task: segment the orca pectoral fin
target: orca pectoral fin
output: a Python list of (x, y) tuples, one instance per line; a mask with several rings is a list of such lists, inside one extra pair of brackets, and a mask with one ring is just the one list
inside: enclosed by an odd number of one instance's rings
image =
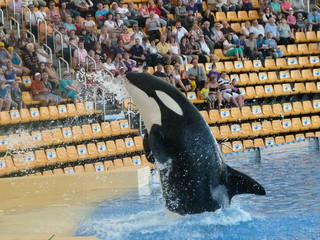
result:
[(230, 200), (234, 195), (248, 193), (259, 195), (265, 195), (266, 193), (264, 188), (257, 182), (245, 174), (242, 173), (228, 166), (227, 167), (227, 177), (226, 181), (227, 181), (226, 185), (228, 190), (228, 193)]
[(153, 125), (151, 129), (150, 133), (148, 137), (149, 147), (151, 149), (152, 153), (156, 160), (160, 163), (164, 163), (171, 158), (169, 153), (168, 150), (166, 142), (164, 141), (164, 137), (162, 133), (161, 128), (159, 125)]
[(149, 145), (149, 134), (146, 132), (143, 139), (143, 144), (146, 157), (149, 162), (154, 163), (155, 161), (154, 157)]

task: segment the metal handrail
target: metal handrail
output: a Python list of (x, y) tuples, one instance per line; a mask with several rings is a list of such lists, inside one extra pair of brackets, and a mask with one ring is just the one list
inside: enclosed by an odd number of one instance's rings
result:
[(53, 31), (53, 40), (54, 50), (55, 54), (57, 52), (56, 49), (56, 45), (57, 45), (56, 41), (55, 34), (58, 34), (60, 37), (60, 41), (61, 49), (62, 57), (64, 57), (63, 52), (63, 36), (61, 32), (55, 29)]
[(5, 24), (4, 17), (4, 13), (2, 9), (0, 7), (0, 17), (2, 25), (3, 27)]
[(22, 10), (23, 14), (22, 19), (22, 24), (23, 26), (25, 21), (24, 17), (25, 19), (24, 9), (27, 9), (29, 16), (29, 29), (31, 32), (31, 13), (32, 13), (30, 9), (27, 7), (23, 7)]
[(33, 39), (33, 43), (37, 42), (36, 41), (34, 34), (28, 30), (25, 30), (25, 32), (30, 35), (31, 35), (32, 39)]
[(52, 50), (48, 45), (44, 44), (42, 44), (42, 46), (46, 52), (46, 48), (49, 52), (49, 54), (51, 61), (53, 61)]
[(89, 64), (89, 60), (91, 60), (94, 64), (94, 68), (96, 72), (96, 62), (92, 57), (88, 55), (86, 59), (86, 63), (87, 71), (88, 71)]
[(69, 63), (64, 59), (61, 57), (59, 57), (58, 62), (59, 70), (59, 74), (60, 80), (62, 78), (61, 67), (61, 61), (65, 63), (67, 67), (67, 71), (69, 72), (70, 71), (69, 67)]
[(20, 38), (20, 24), (15, 18), (11, 17), (9, 23), (10, 21), (10, 30), (12, 30), (12, 21), (15, 22), (17, 26), (17, 30), (18, 38)]
[(40, 45), (40, 25), (41, 23), (45, 24), (45, 43), (47, 46), (47, 22), (45, 21), (43, 21), (40, 19), (37, 20), (38, 35), (38, 42)]
[[(71, 62), (73, 58), (72, 57), (72, 47), (76, 48), (78, 51), (79, 53), (79, 47), (73, 43), (70, 43), (69, 46), (70, 60)], [(78, 64), (80, 67), (80, 54), (78, 54)], [(72, 61), (71, 64), (72, 66)]]

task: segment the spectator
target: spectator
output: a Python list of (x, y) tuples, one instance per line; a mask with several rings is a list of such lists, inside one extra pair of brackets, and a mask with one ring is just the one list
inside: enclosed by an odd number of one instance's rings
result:
[(21, 22), (22, 8), (22, 0), (13, 0), (9, 2), (9, 8), (8, 6), (9, 11), (9, 15), (11, 18), (11, 16), (15, 18), (18, 22)]
[(44, 82), (41, 81), (41, 74), (38, 72), (37, 71), (34, 75), (34, 77), (31, 84), (32, 95), (34, 100), (38, 100), (40, 101), (42, 106), (46, 106), (51, 105), (54, 101), (54, 99), (48, 98), (46, 94), (51, 92), (50, 91), (50, 90), (45, 87)]
[[(87, 13), (84, 21), (83, 22), (83, 28), (90, 32), (94, 32), (97, 31), (97, 27), (95, 21), (92, 20), (91, 17), (92, 19), (92, 15), (91, 13)], [(105, 24), (104, 23), (105, 18), (100, 25), (98, 20), (98, 24), (100, 28), (101, 27)]]
[(213, 31), (215, 44), (215, 48), (221, 48), (223, 47), (223, 43), (225, 40), (225, 38), (223, 32), (221, 31), (221, 27), (222, 27), (220, 23), (215, 23), (214, 26)]
[(314, 7), (310, 13), (308, 15), (308, 25), (309, 23), (308, 30), (311, 31), (318, 31), (320, 26), (320, 14), (317, 9), (317, 8)]
[(174, 63), (176, 62), (180, 63), (180, 60), (178, 55), (171, 52), (173, 51), (170, 50), (170, 46), (166, 41), (166, 36), (162, 35), (160, 39), (160, 41), (157, 45), (157, 49), (159, 53), (164, 59), (165, 64), (169, 65)]
[(34, 49), (37, 55), (39, 63), (40, 62), (47, 62), (49, 58), (49, 56), (46, 52), (45, 50), (44, 50), (40, 47), (39, 46), (37, 43), (34, 43)]
[(187, 63), (190, 63), (192, 59), (192, 48), (190, 44), (188, 42), (188, 38), (186, 36), (181, 39), (180, 47), (180, 51), (182, 55), (184, 61), (187, 60)]
[(306, 32), (307, 27), (304, 17), (303, 19), (303, 15), (302, 13), (298, 13), (297, 16), (296, 24), (297, 26), (297, 31), (300, 32)]
[(246, 21), (244, 25), (240, 30), (240, 34), (245, 36), (248, 37), (249, 37), (249, 36), (251, 25), (250, 21)]
[(267, 43), (262, 34), (261, 33), (258, 37), (257, 42), (257, 47), (258, 51), (262, 53), (264, 58), (266, 55), (267, 57), (268, 49), (269, 49)]
[(150, 16), (147, 6), (146, 2), (142, 2), (142, 5), (140, 9), (139, 10), (140, 14), (141, 13), (143, 24), (142, 26), (145, 26), (146, 21)]
[(50, 81), (54, 88), (55, 89), (56, 89), (58, 85), (59, 87), (60, 79), (56, 70), (52, 64), (51, 58), (50, 60), (48, 60), (45, 67), (45, 71), (47, 72), (49, 80), (48, 78), (49, 82)]
[[(25, 48), (27, 44), (31, 42), (28, 38), (27, 35), (26, 31), (22, 31), (21, 34), (20, 39), (18, 41), (18, 48), (23, 49)], [(0, 44), (1, 46), (1, 41)]]
[(0, 81), (0, 111), (4, 110), (9, 112), (11, 104), (12, 101), (9, 94), (9, 88), (5, 81)]
[(13, 67), (13, 65), (11, 61), (10, 61), (8, 62), (7, 63), (7, 71), (6, 69), (4, 76), (5, 74), (5, 78), (8, 84), (10, 84), (10, 87), (16, 80), (16, 71)]
[(139, 43), (142, 43), (143, 38), (146, 37), (145, 33), (139, 29), (139, 28), (138, 24), (134, 24), (133, 27), (130, 37), (132, 42), (136, 40), (137, 39), (139, 39)]
[(249, 60), (253, 60), (258, 58), (261, 62), (263, 66), (264, 64), (264, 60), (263, 53), (258, 51), (257, 43), (257, 39), (255, 38), (254, 37), (254, 33), (250, 33), (249, 38), (245, 40), (245, 51), (244, 51), (246, 55), (247, 56), (251, 59)]
[(268, 23), (270, 18), (276, 18), (276, 17), (272, 12), (268, 6), (266, 9), (265, 7), (265, 10), (262, 16), (262, 21), (263, 19), (264, 24)]
[(22, 53), (22, 59), (24, 64), (27, 68), (31, 70), (31, 74), (35, 74), (38, 70), (39, 66), (39, 62), (37, 54), (35, 51), (34, 46), (32, 43), (28, 43), (26, 46), (25, 50)]
[(65, 71), (63, 74), (63, 77), (59, 85), (59, 91), (66, 95), (69, 98), (75, 103), (79, 102), (79, 95), (78, 97), (79, 92), (78, 88), (75, 85), (72, 80), (72, 77), (70, 72)]
[(86, 62), (86, 57), (87, 59), (88, 54), (85, 48), (84, 47), (84, 42), (82, 41), (80, 41), (77, 49), (74, 51), (73, 56), (73, 65), (76, 66), (85, 66)]
[(154, 66), (158, 65), (158, 64), (163, 62), (162, 59), (162, 57), (158, 51), (158, 50), (155, 44), (155, 40), (151, 41), (151, 44), (147, 44), (144, 50), (145, 55), (146, 53), (146, 57), (147, 65), (150, 66)]
[(54, 21), (55, 16), (60, 22), (61, 20), (61, 18), (59, 10), (57, 10), (55, 4), (56, 6), (55, 1), (50, 1), (48, 5), (48, 11), (47, 9), (46, 14), (47, 18), (51, 21)]
[(8, 46), (8, 52), (11, 59), (11, 61), (13, 65), (13, 67), (16, 71), (18, 76), (27, 75), (29, 75), (30, 71), (29, 69), (23, 66), (21, 57), (20, 56), (17, 52), (14, 51), (14, 47), (10, 46), (9, 48)]
[[(104, 23), (106, 19), (106, 17), (108, 13), (108, 12), (104, 7), (102, 3), (98, 3), (97, 6), (97, 10), (95, 14), (95, 18), (97, 22), (99, 27), (101, 27)], [(88, 12), (86, 16), (90, 14)]]
[(249, 11), (253, 9), (252, 1), (250, 0), (242, 0), (242, 10), (247, 11)]
[(281, 9), (280, 8), (280, 2), (279, 4), (278, 0), (271, 0), (270, 4), (271, 10), (274, 15), (278, 15), (278, 13), (279, 13)]
[(182, 38), (187, 34), (188, 34), (188, 31), (183, 27), (181, 22), (179, 21), (177, 21), (175, 26), (176, 26), (174, 30), (173, 29), (172, 33), (176, 38), (179, 43), (180, 43)]
[(243, 60), (243, 51), (239, 44), (235, 44), (233, 38), (232, 39), (232, 34), (229, 34), (223, 44), (224, 48), (224, 50), (225, 56), (230, 57), (237, 57), (238, 60)]
[(67, 15), (66, 18), (66, 23), (65, 21), (64, 26), (65, 28), (67, 33), (70, 31), (75, 30), (76, 32), (76, 28), (73, 22), (73, 17), (72, 19), (71, 15)]
[(181, 25), (181, 22), (184, 22), (188, 14), (187, 11), (185, 4), (184, 6), (182, 0), (177, 0), (175, 8), (175, 18)]
[(190, 91), (191, 89), (191, 87), (189, 79), (187, 77), (185, 70), (181, 70), (180, 66), (181, 66), (180, 64), (176, 63), (174, 66), (173, 73), (172, 73), (174, 78), (180, 83), (180, 80), (183, 86), (182, 89), (186, 92)]
[(268, 23), (265, 26), (265, 31), (266, 33), (271, 32), (273, 37), (278, 41), (280, 40), (279, 31), (278, 32), (278, 27), (275, 23), (275, 19), (274, 18), (270, 18)]
[(103, 64), (105, 69), (109, 71), (114, 75), (118, 75), (119, 73), (116, 68), (115, 64), (112, 62), (112, 58), (111, 57), (107, 57), (106, 62)]
[(158, 77), (165, 81), (169, 82), (168, 77), (164, 72), (163, 66), (160, 64), (158, 64), (156, 68), (156, 70), (153, 74), (153, 75)]
[(21, 109), (26, 107), (25, 103), (23, 102), (21, 89), (20, 89), (19, 85), (19, 81), (18, 83), (17, 81), (13, 83), (11, 90), (11, 96), (12, 100), (14, 103), (15, 106), (16, 104), (18, 108)]
[(289, 13), (290, 7), (291, 9), (291, 4), (289, 0), (283, 0), (280, 5), (280, 6), (282, 13), (283, 13), (287, 16)]
[(138, 9), (134, 8), (134, 6), (133, 2), (129, 2), (128, 5), (128, 12), (129, 10), (128, 17), (129, 21), (133, 22), (134, 21), (138, 23), (131, 24), (134, 26), (135, 25), (141, 25), (139, 26), (144, 27), (145, 21), (143, 19), (141, 14)]
[(129, 53), (125, 53), (123, 56), (123, 63), (126, 68), (126, 71), (136, 71), (137, 69), (137, 62), (134, 60), (130, 59), (130, 57)]
[(46, 90), (48, 91), (43, 93), (49, 101), (48, 105), (52, 105), (55, 106), (59, 104), (62, 100), (63, 99), (59, 96), (53, 93), (54, 89), (52, 86), (51, 82), (49, 80), (49, 76), (47, 72), (43, 72), (41, 75), (41, 79), (45, 88), (48, 89)]
[(183, 57), (182, 59), (181, 54), (179, 43), (176, 40), (175, 36), (171, 36), (169, 40), (170, 50), (169, 50), (173, 56), (174, 56), (178, 59), (180, 60), (178, 61), (176, 61), (180, 64), (184, 63), (185, 64), (183, 61)]
[(285, 19), (282, 19), (280, 25), (279, 23), (278, 28), (280, 39), (279, 44), (281, 44), (285, 45), (294, 43), (293, 35), (290, 29), (290, 27)]
[(199, 41), (198, 41), (200, 45), (202, 53), (206, 58), (206, 62), (216, 62), (220, 60), (213, 54), (214, 48), (210, 48), (208, 44), (206, 42), (203, 34), (202, 33), (199, 37)]
[[(253, 32), (254, 33), (254, 37), (256, 38), (260, 35), (258, 34), (262, 34), (264, 38), (265, 34), (265, 30), (263, 26), (257, 23), (259, 22), (257, 20), (253, 20), (252, 22), (252, 26), (250, 28), (249, 32)], [(269, 20), (270, 22), (271, 17)]]
[(0, 67), (6, 67), (6, 64), (11, 61), (11, 58), (9, 52), (6, 50), (4, 46), (5, 46), (4, 42), (0, 42)]
[(305, 12), (305, 5), (303, 0), (293, 0), (291, 1), (292, 7), (297, 14), (300, 13), (302, 13), (304, 16)]
[(93, 3), (89, 0), (73, 0), (73, 3), (78, 11), (81, 13), (79, 14), (85, 16), (85, 13), (88, 12), (93, 5)]
[(159, 19), (156, 18), (154, 12), (150, 12), (150, 19), (149, 17), (146, 21), (146, 29), (147, 33), (150, 37), (149, 36), (150, 41), (157, 39), (160, 39), (160, 33), (159, 28), (161, 25)]
[[(28, 7), (30, 10), (30, 12), (27, 12), (24, 14), (25, 18), (26, 25), (32, 33), (36, 36), (38, 36), (38, 32), (37, 23), (38, 19), (37, 12), (35, 12), (35, 9), (34, 4), (30, 4)], [(30, 27), (31, 25), (31, 29)]]
[(214, 109), (214, 105), (217, 100), (218, 106), (218, 110), (220, 111), (222, 105), (222, 101), (223, 101), (222, 95), (219, 89), (219, 84), (215, 75), (212, 74), (209, 78), (208, 82), (206, 82), (204, 88), (202, 88), (201, 93), (203, 99), (207, 100), (208, 106), (209, 104), (209, 109)]
[(220, 79), (218, 80), (219, 86), (220, 92), (221, 90), (222, 97), (224, 100), (233, 106), (241, 108), (243, 106), (242, 103), (242, 99), (239, 98), (240, 95), (232, 90), (233, 87), (227, 78), (227, 76), (226, 72), (222, 72), (221, 75)]
[(277, 47), (277, 43), (276, 42), (273, 38), (273, 36), (272, 32), (267, 32), (266, 41), (266, 45), (268, 48), (268, 53), (266, 54), (271, 55), (275, 58), (283, 57), (283, 54), (281, 50)]
[(132, 58), (132, 59), (141, 64), (145, 61), (146, 58), (145, 57), (143, 48), (140, 44), (140, 42), (139, 38), (136, 38), (135, 41), (135, 45), (132, 46), (130, 50), (130, 51)]
[(295, 28), (296, 30), (296, 17), (294, 15), (294, 11), (291, 7), (289, 10), (289, 15), (287, 17), (287, 22), (289, 25), (291, 29), (292, 33), (293, 35), (294, 33)]
[(195, 81), (197, 89), (202, 89), (205, 83), (206, 79), (206, 75), (203, 67), (198, 65), (198, 58), (196, 57), (195, 56), (192, 60), (192, 66), (187, 72), (188, 79), (191, 81)]

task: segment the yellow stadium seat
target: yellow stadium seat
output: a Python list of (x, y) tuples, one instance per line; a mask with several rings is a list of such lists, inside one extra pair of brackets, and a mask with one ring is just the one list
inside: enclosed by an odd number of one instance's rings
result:
[(283, 132), (283, 130), (282, 125), (280, 120), (272, 120), (272, 133), (274, 134), (278, 134), (282, 132)]
[(260, 19), (260, 17), (258, 11), (254, 10), (249, 10), (248, 12), (248, 16), (250, 20)]
[(40, 114), (38, 108), (30, 108), (30, 120), (33, 121), (39, 121), (40, 117)]
[(285, 142), (287, 143), (294, 142), (295, 141), (295, 137), (292, 135), (286, 135), (285, 138)]
[(298, 115), (302, 113), (303, 112), (303, 108), (301, 102), (297, 101), (299, 102), (293, 102), (292, 105), (292, 115)]
[(313, 109), (311, 101), (303, 101), (302, 104), (302, 113), (304, 114), (308, 114), (313, 112)]
[(265, 138), (265, 145), (268, 146), (276, 144), (275, 143), (275, 141), (273, 137), (267, 137), (269, 138)]
[(116, 159), (112, 162), (114, 163), (114, 167), (117, 168), (122, 168), (123, 167), (123, 163), (122, 159)]
[(229, 153), (231, 153), (233, 150), (230, 142), (225, 142), (221, 144), (222, 151), (224, 154)]
[(68, 117), (74, 117), (78, 115), (76, 108), (76, 107), (73, 103), (69, 103), (69, 105), (68, 103), (66, 107), (67, 109), (67, 113)]
[(304, 32), (296, 32), (295, 35), (295, 41), (296, 43), (300, 43), (307, 42), (307, 40), (306, 36)]
[(306, 38), (308, 42), (317, 42), (317, 39), (316, 32), (312, 31), (307, 31), (306, 34)]
[(220, 121), (220, 115), (218, 110), (214, 109), (212, 110), (210, 110), (209, 113), (209, 117), (211, 121), (211, 123), (216, 123)]
[(241, 29), (241, 27), (240, 23), (231, 23), (230, 27), (232, 28), (235, 33), (240, 33)]
[(129, 120), (123, 119), (125, 120), (120, 120), (119, 124), (120, 126), (120, 133), (123, 134), (129, 134), (130, 132), (130, 127), (128, 121)]
[(223, 139), (222, 135), (221, 135), (218, 127), (216, 126), (212, 127), (210, 127), (210, 129), (214, 136), (217, 140), (222, 140)]
[(320, 64), (319, 56), (310, 56), (309, 60), (310, 62), (310, 66), (319, 66)]
[(226, 15), (226, 17), (228, 20), (229, 21), (234, 22), (238, 21), (238, 17), (236, 12), (234, 11), (228, 11)]
[(6, 136), (0, 136), (0, 152), (5, 152), (7, 150), (9, 142)]
[(283, 115), (282, 107), (281, 104), (277, 103), (272, 105), (273, 115), (274, 117), (278, 117)]
[(262, 138), (256, 138), (258, 139), (254, 139), (254, 147), (264, 147), (264, 145), (265, 147), (264, 142)]
[[(292, 89), (290, 84), (288, 83), (284, 84), (282, 84), (283, 95), (291, 95), (292, 93)], [(302, 88), (299, 88), (297, 85), (298, 89), (300, 89)], [(303, 82), (302, 85), (304, 86)]]
[[(303, 69), (301, 70), (302, 80), (306, 81), (307, 80), (314, 80), (315, 78), (311, 70), (312, 69)], [(320, 75), (320, 72), (319, 73)]]
[(56, 164), (54, 163), (58, 162), (57, 154), (56, 153), (55, 149), (49, 149), (45, 150), (45, 151), (47, 159), (47, 163), (51, 165), (52, 164)]
[(253, 70), (256, 70), (254, 71), (259, 70), (263, 69), (263, 68), (262, 64), (260, 60), (255, 59), (254, 61), (253, 59)]
[(269, 105), (265, 104), (267, 105), (262, 105), (262, 112), (264, 117), (269, 117), (273, 116), (273, 112), (272, 107), (273, 106)]
[(134, 139), (134, 143), (136, 151), (143, 151), (144, 147), (143, 146), (143, 138), (140, 136), (135, 136)]
[(272, 122), (268, 121), (264, 120), (266, 121), (262, 121), (262, 131), (261, 135), (269, 135), (273, 133), (274, 132), (272, 126)]
[[(312, 66), (310, 65), (308, 57), (304, 56), (303, 57), (299, 57), (298, 62), (298, 66), (296, 66), (301, 68), (304, 67), (308, 67)], [(299, 70), (294, 70), (297, 71)]]
[[(297, 94), (301, 93), (305, 93), (306, 92), (305, 85), (304, 83), (295, 83), (294, 86), (294, 93), (299, 93)], [(288, 93), (291, 94), (291, 93), (292, 92)]]
[(291, 79), (294, 81), (300, 81), (302, 80), (302, 76), (300, 70), (292, 70), (290, 71)]
[(22, 76), (22, 82), (26, 88), (30, 88), (31, 86), (31, 77), (29, 76)]
[(22, 98), (23, 102), (27, 105), (33, 104), (32, 96), (30, 92), (26, 91), (23, 91), (22, 94)]
[(268, 81), (271, 82), (278, 82), (279, 80), (277, 76), (276, 72), (268, 72)]
[(309, 50), (308, 45), (306, 44), (298, 44), (298, 47), (297, 45), (299, 55), (304, 55), (310, 53)]
[(302, 130), (309, 130), (311, 126), (311, 121), (310, 117), (302, 117), (301, 120), (302, 126)]
[(103, 163), (99, 162), (97, 163), (95, 163), (94, 166), (95, 172), (104, 172), (105, 171), (105, 167)]
[(84, 171), (87, 173), (91, 172), (95, 172), (95, 168), (93, 164), (85, 164), (84, 167)]
[(136, 151), (135, 144), (134, 145), (134, 140), (130, 137), (124, 139), (126, 150), (127, 153)]
[(249, 78), (247, 73), (242, 73), (241, 75), (240, 73), (239, 80), (238, 84), (241, 85), (247, 85), (249, 82)]
[(117, 153), (117, 149), (114, 141), (110, 140), (106, 141), (106, 146), (108, 154), (109, 155), (116, 155)]
[[(74, 168), (72, 167), (67, 167), (65, 168), (64, 169), (64, 174), (74, 174), (75, 172)], [(54, 175), (56, 174), (54, 171)], [(54, 169), (55, 172), (56, 169)]]
[(235, 72), (236, 70), (232, 61), (225, 61), (224, 64), (224, 71), (229, 72)]
[(291, 103), (283, 103), (282, 106), (283, 114), (286, 116), (288, 116), (292, 114), (292, 107)]
[(315, 116), (311, 116), (311, 124), (310, 128), (313, 129), (319, 129), (320, 127), (320, 119), (319, 115), (313, 115)]
[(32, 131), (31, 136), (32, 140), (31, 141), (32, 145), (36, 147), (42, 146), (44, 143), (42, 141), (42, 136), (40, 131)]
[(263, 83), (271, 83), (271, 81), (269, 81), (268, 76), (266, 72), (263, 72), (259, 73), (259, 78), (258, 76), (259, 82), (260, 83), (262, 84)]
[(133, 167), (134, 165), (132, 160), (131, 157), (127, 157), (123, 158), (123, 166), (126, 167)]
[[(254, 68), (253, 64), (251, 60), (244, 60), (243, 63), (243, 71), (249, 71), (247, 72), (252, 71), (254, 70)], [(235, 66), (236, 68), (236, 63)]]
[(301, 119), (299, 118), (293, 118), (291, 119), (292, 123), (292, 131), (298, 132), (296, 131), (301, 131), (302, 127)]
[(274, 96), (280, 96), (284, 95), (283, 89), (281, 84), (275, 84), (274, 87)]
[(275, 144), (281, 144), (285, 143), (285, 138), (282, 136), (276, 136), (275, 139)]
[(98, 155), (98, 151), (95, 143), (89, 143), (87, 144), (88, 158), (92, 159), (97, 158), (99, 154)]
[(83, 160), (88, 158), (89, 156), (88, 157), (88, 152), (86, 146), (83, 144), (79, 145), (77, 145), (77, 151), (79, 159), (79, 160)]
[(249, 73), (250, 84), (255, 85), (256, 84), (260, 84), (261, 83), (259, 78), (257, 74), (258, 73)]
[(51, 145), (53, 142), (52, 132), (49, 130), (43, 130), (41, 133), (41, 140), (43, 143), (43, 145)]
[(102, 135), (103, 137), (107, 137), (111, 136), (112, 130), (111, 131), (111, 126), (109, 122), (102, 122), (101, 125)]
[(277, 47), (281, 50), (284, 56), (288, 56), (289, 54), (287, 51), (287, 49), (285, 45), (278, 45)]
[(13, 124), (19, 123), (21, 121), (21, 117), (19, 111), (14, 109), (15, 110), (10, 110), (10, 116), (11, 118), (10, 123)]
[(296, 44), (290, 44), (288, 45), (287, 46), (287, 54), (291, 56), (293, 55), (296, 56), (298, 52), (298, 49)]
[(230, 110), (226, 108), (222, 109), (220, 111), (220, 122), (226, 122), (231, 120), (231, 117)]
[(256, 119), (257, 118), (259, 118), (263, 116), (261, 107), (259, 105), (255, 105), (251, 107), (252, 117)]
[(287, 70), (283, 71), (280, 71), (279, 75), (280, 79), (280, 81), (291, 81), (290, 72)]
[(253, 136), (257, 136), (262, 135), (263, 132), (262, 128), (262, 124), (259, 122), (252, 122), (251, 125)]
[(232, 150), (235, 151), (240, 151), (244, 150), (242, 143), (242, 141), (236, 141), (232, 142)]
[(315, 137), (315, 134), (312, 132), (307, 132), (305, 135), (306, 138), (311, 138)]
[(52, 140), (53, 144), (60, 144), (64, 142), (64, 138), (60, 128), (55, 128), (57, 129), (53, 129), (52, 132)]
[(241, 136), (241, 126), (238, 124), (233, 124), (230, 126), (231, 134), (231, 138), (237, 138)]
[(46, 154), (44, 150), (35, 150), (35, 166), (40, 167), (46, 166), (48, 162), (47, 159)]
[(218, 62), (214, 63), (216, 64), (216, 69), (218, 72), (222, 72), (225, 71), (224, 63), (222, 62)]
[(119, 121), (112, 121), (110, 125), (111, 128), (111, 132), (112, 136), (117, 136), (121, 134), (121, 130), (120, 128)]
[(305, 139), (305, 138), (304, 134), (296, 134), (295, 137), (296, 141), (300, 141)]
[[(58, 118), (58, 114), (57, 110), (55, 106), (50, 106), (48, 107), (40, 107), (40, 120), (58, 119), (56, 118)], [(56, 114), (55, 118), (53, 118), (54, 116), (52, 115)], [(52, 112), (51, 114), (50, 109), (50, 107)]]
[(296, 57), (289, 57), (287, 60), (287, 67), (285, 68), (300, 68), (303, 67), (299, 65), (298, 60)]
[(20, 118), (21, 118), (20, 122), (22, 122), (22, 123), (31, 121), (30, 117), (30, 113), (28, 109), (24, 108), (20, 109)]
[(84, 104), (81, 102), (75, 104), (77, 112), (77, 115), (81, 115), (79, 116), (85, 115), (87, 114)]
[(248, 17), (247, 11), (238, 11), (238, 19), (241, 21), (245, 21), (250, 20), (249, 15)]
[(11, 120), (10, 115), (8, 111), (1, 111), (0, 114), (0, 125), (6, 125), (11, 123)]
[(230, 109), (231, 121), (237, 121), (241, 119), (241, 113), (240, 108), (234, 107)]
[[(259, 98), (262, 98), (266, 96), (265, 94), (265, 90), (263, 86), (259, 85), (255, 87), (255, 94), (254, 99), (255, 97)], [(269, 93), (271, 91), (269, 91), (270, 89), (268, 88)], [(272, 91), (274, 90), (272, 89), (271, 89)]]
[(253, 141), (251, 140), (244, 140), (243, 143), (243, 148), (246, 149), (253, 148), (254, 146)]
[(82, 141), (83, 139), (83, 135), (82, 130), (80, 126), (73, 126), (72, 128), (72, 132), (73, 140), (76, 141)]
[(205, 63), (205, 70), (207, 74), (212, 70), (212, 63)]
[(248, 137), (253, 136), (253, 133), (250, 123), (243, 123), (242, 122), (241, 127), (240, 137), (244, 138)]
[(312, 109), (312, 113), (319, 112), (320, 110), (320, 100), (313, 100), (312, 104), (313, 108)]
[(58, 162), (63, 163), (67, 162), (68, 160), (68, 155), (66, 149), (63, 147), (58, 147), (57, 149), (56, 147), (56, 152), (58, 160)]
[(224, 21), (228, 21), (227, 17), (225, 13), (226, 12), (216, 12), (215, 19), (215, 21), (220, 22)]
[(64, 142), (72, 142), (73, 140), (72, 132), (70, 127), (66, 127), (68, 128), (63, 128), (62, 131)]
[(264, 69), (266, 70), (270, 70), (279, 69), (277, 65), (276, 64), (274, 59), (265, 59), (265, 65)]
[(87, 124), (83, 125), (82, 126), (82, 135), (84, 140), (88, 140), (93, 138), (93, 135), (91, 125)]
[(147, 161), (146, 157), (145, 156), (145, 155), (140, 156), (142, 157), (138, 156), (134, 156), (132, 157), (132, 161), (134, 165), (135, 166), (142, 165), (146, 165), (152, 168), (153, 168), (153, 164)]
[(317, 92), (317, 88), (315, 83), (313, 82), (307, 82), (306, 81), (305, 86), (306, 93), (313, 93)]
[(94, 106), (93, 102), (88, 101), (84, 103), (86, 114), (94, 114), (95, 112)]
[(320, 31), (317, 31), (317, 38), (319, 42), (320, 40)]
[(124, 139), (116, 139), (115, 142), (116, 147), (117, 151), (117, 154), (125, 154), (126, 152), (126, 146), (123, 140)]
[(208, 112), (205, 110), (201, 110), (200, 113), (206, 122), (209, 124), (211, 123), (211, 120), (210, 120)]
[(220, 133), (222, 137), (222, 139), (228, 139), (234, 137), (231, 135), (231, 131), (229, 126), (227, 125), (221, 125), (220, 128)]
[[(56, 106), (50, 106), (48, 107), (49, 111), (49, 115), (51, 120), (53, 119), (57, 119), (59, 118), (59, 114), (58, 110)], [(41, 109), (40, 110), (41, 112)]]
[[(220, 59), (226, 59), (227, 57), (226, 58), (222, 50), (223, 49), (215, 49), (214, 51), (214, 55), (218, 57)], [(208, 72), (212, 70), (212, 65), (214, 64), (210, 63), (206, 63), (205, 66), (207, 72), (208, 70)], [(221, 61), (219, 64), (216, 63), (216, 67), (218, 68), (218, 64), (219, 66), (220, 64), (219, 70), (221, 66), (222, 68), (223, 67), (224, 69), (223, 64)], [(221, 65), (222, 63), (222, 66)]]
[(311, 54), (319, 54), (320, 52), (319, 47), (317, 43), (312, 43), (308, 44), (308, 51), (309, 49), (308, 53)]
[(100, 157), (104, 157), (108, 155), (108, 154), (105, 143), (103, 142), (98, 142), (97, 145), (98, 156)]
[(115, 168), (113, 162), (114, 161), (105, 161), (104, 164), (104, 166), (107, 171), (112, 170)]
[(68, 161), (74, 162), (72, 161), (77, 161), (79, 157), (78, 158), (78, 153), (76, 147), (74, 146), (66, 146), (66, 149), (68, 157)]
[(252, 114), (251, 110), (249, 106), (243, 106), (241, 109), (241, 119), (244, 120), (251, 119), (253, 117)]
[(270, 97), (275, 95), (275, 93), (274, 89), (272, 85), (265, 85), (264, 88), (264, 93), (265, 91), (264, 96), (266, 97)]
[(316, 79), (320, 79), (320, 70), (318, 67), (317, 69), (313, 69), (313, 76), (310, 77), (310, 80)]
[(102, 131), (99, 123), (94, 123), (96, 124), (91, 124), (91, 130), (93, 138), (101, 138), (102, 136)]
[(287, 62), (285, 58), (276, 58), (276, 63), (277, 69), (287, 69), (288, 67)]

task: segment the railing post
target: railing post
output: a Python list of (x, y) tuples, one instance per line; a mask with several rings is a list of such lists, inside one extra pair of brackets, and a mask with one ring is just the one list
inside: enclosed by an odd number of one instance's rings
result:
[(93, 58), (88, 55), (86, 59), (86, 64), (87, 70), (88, 72), (89, 60), (90, 60), (94, 63), (94, 67), (96, 72), (96, 62)]
[[(76, 49), (76, 51), (77, 49), (79, 53), (79, 47), (73, 43), (70, 43), (69, 47), (70, 45), (70, 59), (72, 59), (72, 52), (71, 47), (75, 47)], [(80, 66), (80, 54), (78, 54), (78, 66)]]
[(11, 17), (10, 20), (10, 30), (12, 30), (12, 20), (15, 24), (16, 22), (17, 28), (18, 39), (19, 37), (20, 39), (20, 24), (19, 23), (15, 18)]
[(53, 36), (54, 40), (53, 38), (54, 47), (54, 51), (56, 54), (56, 45), (57, 45), (56, 41), (55, 34), (58, 34), (60, 38), (60, 39), (61, 50), (62, 58), (64, 58), (63, 49), (64, 51), (63, 46), (63, 36), (61, 32), (57, 30), (53, 30)]
[(61, 61), (65, 63), (67, 67), (67, 71), (69, 72), (70, 71), (69, 67), (69, 63), (64, 59), (61, 57), (59, 57), (58, 62), (59, 70), (59, 74), (60, 80), (62, 78), (61, 65)]
[(5, 24), (4, 17), (4, 13), (2, 9), (0, 7), (0, 17), (2, 25), (3, 27)]
[(33, 39), (33, 43), (37, 42), (36, 41), (34, 34), (28, 30), (25, 30), (25, 32), (30, 35), (31, 35), (32, 39)]
[(29, 29), (31, 32), (31, 10), (27, 7), (22, 7), (22, 17), (21, 15), (22, 19), (22, 24), (23, 26), (25, 21), (24, 16), (24, 9), (27, 9), (29, 16)]
[(41, 45), (45, 48), (43, 49), (46, 50), (46, 48), (49, 52), (49, 54), (51, 61), (53, 60), (52, 51), (52, 50), (48, 45), (44, 44)]

